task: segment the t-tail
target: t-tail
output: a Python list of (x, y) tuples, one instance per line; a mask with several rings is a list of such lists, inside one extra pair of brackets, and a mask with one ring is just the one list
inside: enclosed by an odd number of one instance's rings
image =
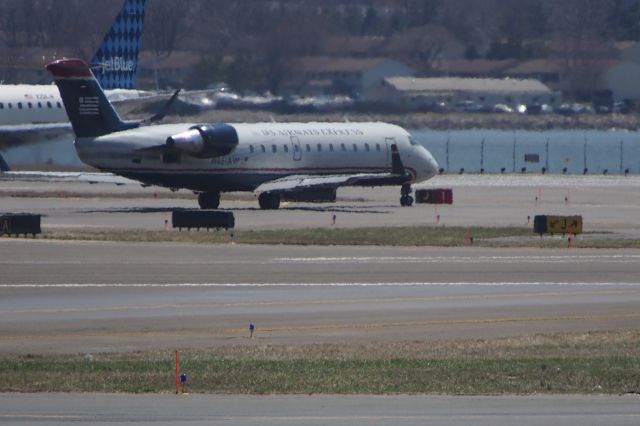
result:
[(107, 98), (87, 63), (80, 59), (62, 59), (49, 64), (45, 67), (53, 76), (55, 83), (58, 87), (68, 116), (70, 120), (75, 134), (77, 138), (87, 138), (96, 137), (120, 131), (138, 127), (139, 123), (123, 122)]
[(96, 77), (103, 89), (132, 89), (135, 83), (141, 39), (143, 31), (145, 6), (146, 0), (125, 0), (125, 1), (113, 24), (90, 63), (95, 67)]

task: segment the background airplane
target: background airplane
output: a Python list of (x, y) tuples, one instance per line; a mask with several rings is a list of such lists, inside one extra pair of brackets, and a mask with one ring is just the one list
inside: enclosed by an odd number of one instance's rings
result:
[[(0, 149), (4, 149), (25, 143), (55, 139), (65, 135), (72, 135), (72, 130), (57, 88), (53, 85), (0, 85)], [(107, 95), (114, 100), (120, 100), (147, 96), (145, 92), (132, 90), (135, 82), (140, 45), (144, 24), (144, 16), (146, 0), (126, 0), (90, 63), (95, 66), (96, 76), (102, 88), (107, 90)]]
[(65, 59), (46, 65), (59, 89), (76, 137), (75, 148), (81, 160), (90, 166), (150, 185), (157, 185), (176, 189), (185, 188), (198, 193), (200, 208), (218, 208), (221, 193), (231, 191), (254, 191), (259, 193), (259, 204), (262, 209), (278, 209), (281, 199), (322, 201), (335, 200), (336, 189), (341, 186), (401, 185), (401, 206), (412, 205), (411, 184), (429, 179), (437, 173), (438, 165), (429, 152), (413, 140), (408, 132), (400, 127), (384, 123), (261, 123), (175, 124), (143, 126), (139, 123), (123, 122), (109, 101), (86, 63), (79, 59)]

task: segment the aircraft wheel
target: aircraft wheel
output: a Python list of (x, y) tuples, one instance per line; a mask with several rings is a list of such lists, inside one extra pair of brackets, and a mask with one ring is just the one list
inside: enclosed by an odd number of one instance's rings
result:
[(405, 195), (400, 198), (400, 205), (403, 207), (408, 207), (412, 206), (414, 201), (413, 197), (412, 197), (408, 195)]
[(210, 192), (206, 193), (202, 193), (198, 194), (198, 203), (201, 209), (218, 209), (220, 202), (220, 193)]
[(264, 210), (275, 210), (279, 208), (280, 202), (280, 198), (277, 194), (267, 193), (261, 193), (258, 199), (260, 208)]

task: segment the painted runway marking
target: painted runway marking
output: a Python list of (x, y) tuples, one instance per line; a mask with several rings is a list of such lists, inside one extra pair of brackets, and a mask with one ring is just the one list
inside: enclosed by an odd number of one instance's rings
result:
[[(320, 256), (316, 257), (281, 257), (262, 259), (183, 260), (172, 260), (163, 258), (158, 260), (132, 259), (117, 260), (119, 265), (183, 265), (187, 266), (196, 265), (255, 265), (282, 264), (286, 265), (295, 264), (418, 264), (469, 263), (517, 263), (528, 264), (551, 263), (592, 263), (596, 262), (605, 263), (640, 263), (640, 255), (623, 254), (619, 255), (561, 255), (535, 256), (353, 256), (331, 257)], [(24, 260), (20, 259), (12, 260), (0, 259), (0, 265), (81, 265), (85, 266), (98, 265), (112, 265), (114, 260), (104, 260), (100, 259), (86, 260), (73, 259), (69, 260)]]
[(0, 289), (56, 288), (68, 288), (72, 289), (83, 288), (206, 288), (281, 287), (287, 288), (298, 287), (375, 287), (449, 287), (466, 286), (473, 287), (532, 286), (600, 287), (610, 287), (614, 286), (627, 287), (640, 286), (640, 282), (358, 282), (284, 283), (280, 282), (268, 283), (194, 283), (185, 282), (181, 283), (58, 283), (24, 284), (12, 283), (0, 284)]

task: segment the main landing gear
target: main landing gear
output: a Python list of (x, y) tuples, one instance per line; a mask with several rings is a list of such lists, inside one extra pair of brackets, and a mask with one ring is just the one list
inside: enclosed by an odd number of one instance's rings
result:
[(198, 203), (201, 209), (218, 209), (220, 202), (220, 192), (204, 192), (198, 194)]
[(412, 206), (414, 202), (414, 198), (410, 195), (412, 192), (411, 185), (409, 184), (404, 184), (401, 188), (401, 192), (400, 205), (403, 207), (408, 207)]
[(280, 203), (280, 196), (277, 194), (266, 192), (262, 192), (259, 196), (258, 200), (260, 208), (264, 210), (278, 210)]

